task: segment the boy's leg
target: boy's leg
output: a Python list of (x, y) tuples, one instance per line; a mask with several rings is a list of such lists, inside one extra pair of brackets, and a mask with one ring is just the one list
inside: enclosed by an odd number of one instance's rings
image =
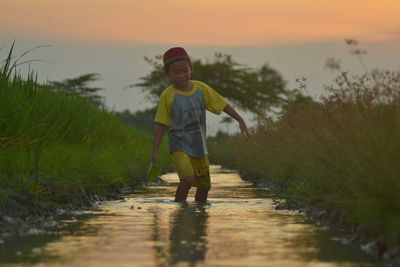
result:
[(205, 190), (201, 188), (197, 188), (197, 190), (195, 196), (195, 201), (200, 202), (206, 202), (207, 200), (208, 194), (208, 190)]
[(180, 182), (177, 188), (175, 195), (175, 201), (177, 202), (186, 201), (189, 191), (194, 182), (194, 172), (193, 167), (191, 163), (190, 158), (185, 152), (178, 151), (171, 154), (173, 163), (177, 172), (179, 176)]
[(184, 177), (186, 178), (182, 179), (177, 188), (175, 196), (175, 202), (179, 202), (186, 201), (188, 194), (189, 191), (193, 183), (194, 179), (193, 175), (189, 177)]
[(194, 167), (196, 176), (195, 177), (196, 184), (197, 186), (197, 190), (195, 196), (195, 201), (200, 202), (205, 202), (207, 201), (208, 193), (211, 187), (211, 182), (209, 170), (209, 163), (208, 158), (206, 155), (205, 157), (196, 158), (196, 159), (192, 158), (192, 163)]

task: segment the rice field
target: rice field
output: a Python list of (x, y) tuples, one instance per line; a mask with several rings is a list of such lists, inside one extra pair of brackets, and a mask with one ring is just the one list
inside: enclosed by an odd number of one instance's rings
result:
[[(12, 209), (15, 205), (29, 208), (33, 206), (67, 207), (87, 204), (87, 198), (94, 195), (105, 196), (119, 192), (127, 187), (138, 185), (144, 181), (150, 156), (152, 141), (151, 135), (123, 125), (112, 112), (94, 105), (79, 96), (73, 97), (56, 92), (49, 85), (37, 83), (34, 73), (30, 73), (27, 78), (22, 78), (18, 73), (11, 51), (7, 58), (2, 61), (0, 69), (0, 211), (4, 209)], [(160, 152), (167, 154), (165, 145)], [(160, 162), (161, 166), (167, 164), (166, 162)]]

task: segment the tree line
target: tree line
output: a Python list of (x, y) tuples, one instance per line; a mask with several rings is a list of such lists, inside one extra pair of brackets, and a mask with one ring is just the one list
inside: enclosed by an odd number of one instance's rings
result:
[[(283, 109), (300, 96), (298, 92), (286, 89), (286, 82), (278, 71), (268, 65), (267, 63), (258, 68), (251, 68), (234, 60), (231, 55), (219, 53), (215, 53), (211, 61), (198, 59), (192, 60), (193, 72), (192, 79), (197, 80), (204, 81), (216, 90), (238, 108), (256, 115), (270, 111)], [(158, 99), (163, 90), (171, 85), (165, 75), (162, 63), (162, 57), (159, 55), (152, 58), (144, 57), (145, 61), (151, 66), (151, 71), (144, 76), (139, 78), (139, 82), (128, 86), (128, 88), (139, 89), (146, 93), (148, 101), (152, 103), (153, 107), (132, 113), (128, 110), (114, 113), (121, 121), (129, 125), (149, 131), (153, 130), (153, 121), (155, 116)], [(74, 78), (51, 82), (49, 85), (59, 92), (62, 92), (71, 97), (81, 97), (100, 108), (105, 108), (103, 97), (99, 96), (99, 92), (105, 89), (91, 86), (90, 84), (100, 79), (100, 75), (95, 73), (90, 73)], [(229, 123), (222, 118), (221, 123)]]

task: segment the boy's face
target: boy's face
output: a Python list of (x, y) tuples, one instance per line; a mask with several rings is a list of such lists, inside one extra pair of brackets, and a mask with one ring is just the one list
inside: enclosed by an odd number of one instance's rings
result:
[(189, 81), (191, 79), (191, 75), (192, 71), (191, 66), (188, 61), (189, 60), (183, 59), (172, 63), (169, 67), (167, 72), (166, 73), (171, 82), (173, 83), (175, 87), (184, 89), (188, 87)]

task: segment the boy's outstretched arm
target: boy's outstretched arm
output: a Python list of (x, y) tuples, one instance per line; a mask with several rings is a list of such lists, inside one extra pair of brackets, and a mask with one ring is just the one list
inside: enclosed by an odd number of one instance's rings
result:
[(154, 163), (157, 161), (158, 157), (158, 153), (159, 149), (162, 139), (166, 126), (162, 124), (156, 122), (155, 124), (154, 133), (154, 138), (152, 151), (151, 158), (151, 162)]
[(247, 140), (249, 138), (250, 134), (246, 124), (242, 117), (228, 104), (227, 104), (223, 111), (231, 117), (235, 119), (235, 120), (239, 122), (239, 127), (243, 135), (244, 134)]

